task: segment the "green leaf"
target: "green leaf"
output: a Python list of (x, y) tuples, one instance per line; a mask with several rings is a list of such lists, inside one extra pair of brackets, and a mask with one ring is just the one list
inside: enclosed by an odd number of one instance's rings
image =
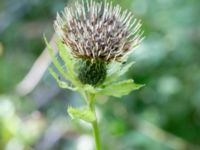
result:
[(118, 77), (118, 72), (119, 72), (121, 68), (121, 64), (122, 63), (114, 62), (110, 64), (108, 68), (106, 80), (104, 81), (104, 85), (108, 84), (113, 81), (117, 79)]
[(49, 68), (49, 71), (50, 73), (54, 78), (57, 82), (60, 88), (69, 89), (73, 91), (76, 91), (77, 89), (70, 86), (65, 82), (60, 80), (57, 75), (52, 68)]
[(122, 68), (119, 73), (119, 76), (121, 76), (125, 74), (133, 65), (135, 62), (131, 62), (129, 63), (122, 67)]
[(110, 70), (108, 70), (108, 74), (105, 83), (104, 81), (104, 85), (110, 84), (112, 82), (118, 79), (118, 78), (126, 73), (134, 63), (135, 62), (131, 62), (129, 63), (124, 66), (120, 63), (119, 65), (119, 63), (115, 63), (111, 64), (110, 68), (109, 66)]
[(135, 84), (133, 80), (129, 79), (131, 80), (127, 80), (111, 84), (112, 85), (108, 85), (103, 89), (96, 94), (101, 95), (105, 95), (110, 96), (119, 97), (129, 94), (131, 91), (136, 90), (144, 86), (145, 85)]
[(68, 107), (68, 112), (71, 118), (74, 119), (80, 119), (90, 123), (94, 122), (96, 119), (95, 114), (88, 108), (81, 108), (79, 109), (71, 107)]
[(44, 35), (44, 39), (48, 50), (52, 61), (56, 68), (61, 74), (65, 79), (69, 80), (69, 77), (66, 73), (62, 67), (62, 66), (58, 61), (56, 57), (52, 48), (47, 41), (46, 37)]
[(118, 62), (111, 62), (113, 63), (109, 64), (108, 72), (108, 76), (111, 76), (117, 72), (121, 69), (121, 66), (122, 64)]
[(63, 60), (68, 71), (71, 76), (72, 77), (74, 78), (75, 77), (74, 70), (74, 62), (70, 53), (70, 52), (69, 48), (62, 43), (63, 42), (59, 40), (58, 39), (57, 44), (59, 50), (59, 54), (62, 59)]

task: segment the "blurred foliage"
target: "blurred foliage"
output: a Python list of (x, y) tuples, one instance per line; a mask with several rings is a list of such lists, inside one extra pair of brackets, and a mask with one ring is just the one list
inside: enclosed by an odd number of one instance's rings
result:
[[(102, 137), (104, 144), (104, 150), (110, 149), (123, 150), (187, 150), (200, 149), (200, 108), (200, 41), (200, 0), (194, 0), (122, 0), (119, 1), (113, 0), (114, 3), (118, 3), (124, 8), (133, 11), (136, 16), (142, 20), (146, 38), (140, 47), (133, 53), (132, 58), (137, 63), (128, 71), (127, 78), (135, 79), (136, 83), (147, 84), (144, 88), (120, 99), (103, 97), (98, 100), (98, 106)], [(67, 1), (45, 0), (41, 1), (37, 0), (1, 0), (0, 5), (0, 103), (0, 149), (4, 150), (29, 150), (33, 149), (40, 150), (80, 150), (81, 141), (86, 144), (90, 142), (90, 138), (85, 135), (81, 136), (84, 132), (90, 134), (91, 132), (87, 125), (82, 128), (78, 122), (72, 122), (67, 115), (66, 108), (68, 104), (75, 106), (82, 105), (79, 95), (58, 88), (55, 82), (47, 71), (41, 82), (32, 93), (25, 97), (18, 97), (15, 93), (15, 88), (18, 82), (22, 80), (36, 59), (41, 53), (45, 46), (42, 36), (44, 32), (49, 38), (53, 33), (53, 29), (52, 24), (57, 12), (63, 9)]]

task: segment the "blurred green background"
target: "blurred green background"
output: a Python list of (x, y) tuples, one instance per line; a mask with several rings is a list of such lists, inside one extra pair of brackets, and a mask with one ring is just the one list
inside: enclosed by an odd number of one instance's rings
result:
[[(125, 9), (132, 11), (136, 16), (142, 20), (146, 38), (143, 42), (131, 56), (131, 60), (137, 61), (125, 78), (132, 78), (138, 83), (146, 83), (145, 87), (128, 95), (120, 99), (103, 97), (97, 101), (97, 105), (101, 131), (101, 137), (104, 144), (104, 150), (200, 150), (200, 21), (199, 17), (200, 13), (200, 0), (113, 0), (113, 2), (119, 4)], [(52, 25), (56, 15), (57, 11), (61, 11), (69, 2), (65, 0), (1, 0), (0, 3), (0, 150), (92, 150), (92, 143), (90, 126), (78, 121), (71, 121), (66, 111), (67, 105), (78, 106), (83, 104), (82, 100), (78, 95), (71, 92), (59, 89), (53, 78), (52, 79), (47, 70), (37, 85), (28, 95), (21, 96), (19, 90), (16, 93), (16, 87), (27, 74), (33, 64), (44, 50), (45, 46), (43, 39), (44, 32), (49, 40), (54, 32)], [(39, 63), (38, 70), (35, 70), (35, 75), (39, 74), (42, 64)], [(34, 76), (28, 80), (31, 85), (35, 80)], [(22, 90), (26, 89), (25, 85)]]

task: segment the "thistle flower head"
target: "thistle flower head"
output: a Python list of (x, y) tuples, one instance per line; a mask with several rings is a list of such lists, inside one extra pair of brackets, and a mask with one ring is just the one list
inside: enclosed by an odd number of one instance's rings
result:
[(120, 58), (141, 42), (142, 36), (141, 28), (141, 23), (135, 19), (131, 12), (126, 11), (122, 12), (120, 5), (114, 6), (110, 2), (98, 3), (91, 0), (87, 0), (86, 3), (82, 2), (76, 2), (75, 7), (71, 8), (66, 7), (63, 11), (61, 17), (58, 13), (54, 26), (56, 31), (62, 39), (65, 44), (71, 47), (72, 53), (75, 57), (82, 58), (107, 61), (108, 62), (112, 60), (120, 60)]
[(81, 62), (79, 66), (78, 76), (82, 83), (87, 84), (95, 85), (101, 82), (103, 82), (106, 77), (106, 64), (114, 60), (119, 61), (129, 52), (141, 42), (142, 38), (141, 23), (136, 19), (134, 17), (132, 13), (127, 11), (122, 11), (120, 5), (114, 6), (105, 0), (104, 3), (98, 3), (91, 0), (86, 0), (86, 3), (77, 1), (75, 4), (75, 7), (70, 8), (66, 6), (62, 13), (57, 15), (54, 25), (55, 30), (61, 39), (64, 44), (71, 48), (71, 52), (75, 58), (80, 58)]

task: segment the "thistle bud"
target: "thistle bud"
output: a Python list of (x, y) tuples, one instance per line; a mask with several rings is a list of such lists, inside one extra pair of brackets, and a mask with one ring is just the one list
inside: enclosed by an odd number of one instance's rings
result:
[(104, 82), (105, 77), (106, 79), (107, 65), (112, 61), (122, 61), (123, 57), (130, 52), (142, 41), (141, 22), (135, 19), (132, 13), (127, 11), (122, 11), (120, 5), (114, 6), (108, 2), (101, 3), (95, 2), (92, 0), (87, 0), (86, 3), (82, 2), (77, 2), (74, 7), (70, 8), (66, 7), (62, 13), (57, 15), (54, 25), (55, 30), (61, 39), (67, 46), (71, 48), (71, 52), (73, 56), (79, 60), (77, 64), (78, 68), (78, 77), (80, 81), (84, 84), (89, 84), (94, 86)]

